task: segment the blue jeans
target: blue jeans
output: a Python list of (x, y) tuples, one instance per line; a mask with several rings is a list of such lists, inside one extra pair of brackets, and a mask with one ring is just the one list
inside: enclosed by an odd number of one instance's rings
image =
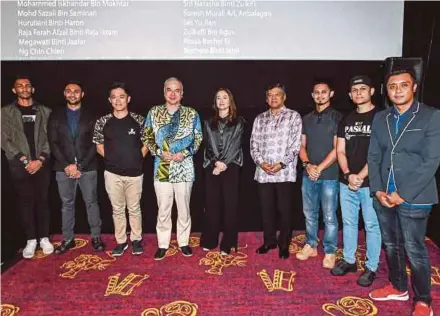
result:
[(62, 202), (62, 228), (64, 240), (72, 240), (74, 237), (75, 215), (75, 205), (77, 186), (79, 185), (86, 206), (89, 224), (92, 238), (100, 237), (101, 231), (101, 221), (97, 195), (97, 170), (82, 172), (80, 179), (71, 179), (63, 172), (56, 172), (56, 179), (57, 181), (59, 194)]
[(374, 197), (374, 206), (378, 215), (383, 242), (386, 254), (389, 271), (389, 279), (394, 288), (401, 291), (407, 291), (408, 284), (406, 266), (406, 256), (408, 257), (411, 273), (411, 281), (414, 292), (414, 301), (422, 301), (430, 305), (432, 299), (430, 294), (431, 290), (431, 267), (428, 252), (425, 243), (425, 239), (428, 220), (431, 208), (414, 208), (406, 206), (399, 206), (392, 208), (387, 208), (381, 205), (378, 200)]
[(356, 261), (355, 255), (358, 244), (358, 239), (359, 207), (362, 207), (362, 213), (366, 234), (366, 253), (367, 259), (365, 264), (368, 269), (375, 272), (378, 267), (381, 248), (381, 234), (378, 220), (375, 209), (373, 207), (373, 201), (370, 195), (370, 190), (368, 186), (355, 191), (350, 190), (347, 185), (340, 183), (340, 200), (342, 213), (343, 227), (343, 256), (345, 261), (352, 264)]
[(339, 189), (338, 180), (323, 180), (311, 181), (307, 176), (303, 176), (302, 185), (303, 210), (306, 222), (306, 244), (310, 245), (312, 248), (316, 248), (318, 244), (318, 224), (320, 204), (323, 212), (323, 219), (325, 226), (323, 245), (326, 254), (334, 254), (337, 249), (338, 227), (338, 222), (336, 212), (338, 205), (338, 193)]

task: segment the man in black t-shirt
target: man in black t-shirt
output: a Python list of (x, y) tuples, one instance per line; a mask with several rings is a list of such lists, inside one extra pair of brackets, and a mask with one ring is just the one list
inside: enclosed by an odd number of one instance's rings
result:
[(39, 242), (44, 254), (51, 254), (54, 248), (49, 239), (49, 211), (47, 198), (50, 179), (50, 170), (48, 161), (50, 157), (50, 152), (47, 134), (47, 124), (51, 110), (33, 100), (34, 88), (29, 78), (24, 76), (17, 76), (12, 91), (17, 97), (16, 101), (1, 108), (1, 147), (4, 151), (10, 167), (12, 181), (18, 195), (19, 214), (21, 218), (27, 242), (22, 254), (24, 258), (30, 259), (34, 256), (37, 245), (37, 238), (41, 237)]
[(129, 219), (131, 230), (130, 239), (132, 243), (132, 254), (137, 255), (143, 253), (142, 241), (142, 217), (140, 203), (142, 193), (143, 177), (142, 162), (148, 150), (141, 142), (142, 129), (145, 117), (128, 111), (128, 104), (130, 100), (130, 95), (124, 83), (116, 83), (111, 86), (109, 100), (113, 108), (113, 112), (100, 118), (95, 125), (93, 140), (97, 147), (97, 152), (104, 158), (105, 168), (105, 185), (113, 210), (113, 216), (117, 245), (111, 254), (115, 256), (121, 256), (127, 248), (126, 220), (125, 210), (128, 209)]
[(370, 78), (366, 76), (355, 76), (350, 81), (350, 90), (349, 95), (353, 102), (358, 107), (341, 122), (338, 133), (337, 152), (339, 166), (343, 174), (340, 180), (340, 199), (343, 223), (343, 257), (330, 272), (334, 275), (340, 276), (357, 271), (356, 256), (358, 234), (359, 206), (361, 206), (366, 233), (366, 257), (365, 268), (357, 283), (362, 286), (370, 286), (375, 279), (378, 266), (381, 247), (381, 235), (377, 216), (374, 209), (369, 187), (367, 158), (373, 118), (377, 111), (371, 100), (374, 90)]

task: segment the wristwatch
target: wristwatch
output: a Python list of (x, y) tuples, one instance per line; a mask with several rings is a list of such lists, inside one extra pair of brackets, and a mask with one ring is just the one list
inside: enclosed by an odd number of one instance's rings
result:
[(352, 174), (349, 172), (343, 174), (343, 178), (347, 181), (349, 180), (349, 176)]
[(26, 166), (29, 164), (29, 160), (27, 159), (23, 159), (25, 160), (22, 160), (23, 165)]
[(307, 168), (307, 166), (311, 163), (308, 161), (306, 161), (302, 163), (303, 168)]
[(283, 162), (279, 162), (279, 163), (281, 167), (281, 169), (285, 169), (287, 167)]

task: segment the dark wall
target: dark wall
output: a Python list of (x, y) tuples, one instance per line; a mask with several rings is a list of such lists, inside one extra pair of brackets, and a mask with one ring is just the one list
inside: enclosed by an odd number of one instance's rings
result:
[[(350, 77), (357, 73), (370, 73), (380, 82), (380, 62), (374, 61), (357, 62), (275, 61), (170, 61), (166, 62), (148, 61), (72, 61), (52, 62), (2, 62), (2, 104), (12, 101), (15, 97), (10, 90), (15, 73), (25, 73), (31, 76), (36, 90), (34, 98), (52, 108), (64, 106), (63, 91), (65, 83), (73, 78), (81, 81), (85, 88), (84, 106), (91, 107), (100, 115), (108, 113), (111, 108), (107, 100), (107, 88), (115, 80), (125, 81), (132, 90), (131, 110), (144, 115), (154, 105), (163, 102), (163, 82), (167, 77), (174, 76), (181, 78), (184, 83), (184, 104), (191, 105), (198, 110), (202, 118), (207, 118), (210, 114), (215, 92), (220, 87), (230, 88), (234, 94), (240, 115), (244, 116), (247, 122), (245, 130), (245, 159), (241, 177), (240, 231), (261, 230), (261, 223), (256, 184), (253, 180), (255, 166), (249, 155), (249, 141), (254, 117), (266, 109), (265, 98), (265, 89), (270, 83), (281, 82), (287, 87), (287, 106), (304, 114), (312, 110), (311, 91), (311, 84), (314, 75), (333, 77), (336, 92), (333, 105), (345, 113), (352, 109), (347, 96), (347, 84)], [(17, 234), (20, 226), (18, 217), (14, 211), (16, 207), (15, 193), (9, 184), (10, 180), (6, 159), (2, 159), (2, 212), (4, 227), (3, 234)], [(142, 205), (145, 232), (155, 232), (157, 206), (152, 181), (152, 161), (149, 155), (145, 161), (144, 167), (145, 175)], [(196, 156), (196, 169), (197, 179), (194, 185), (191, 206), (194, 231), (200, 231), (204, 204), (204, 183), (202, 165), (202, 149)], [(113, 233), (113, 226), (110, 203), (104, 188), (104, 181), (101, 173), (99, 184), (99, 193), (104, 232)], [(60, 201), (54, 178), (50, 190), (51, 226), (53, 233), (61, 233)], [(298, 183), (293, 193), (296, 201), (293, 222), (295, 229), (304, 229), (300, 189)], [(76, 232), (87, 233), (88, 229), (84, 207), (78, 195), (78, 217)], [(22, 236), (17, 240), (24, 240)]]
[[(440, 108), (440, 98), (438, 86), (440, 82), (440, 2), (436, 1), (428, 2), (421, 2), (415, 1), (405, 3), (403, 55), (407, 57), (422, 57), (425, 65), (422, 100), (427, 104)], [(440, 247), (440, 232), (439, 228), (440, 222), (440, 204), (437, 204), (433, 209), (428, 225), (428, 234)], [(440, 188), (440, 170), (437, 170), (438, 187)]]
[[(241, 194), (239, 223), (241, 231), (261, 230), (261, 222), (255, 182), (253, 181), (254, 165), (249, 155), (249, 140), (253, 120), (257, 114), (265, 110), (265, 88), (271, 83), (282, 82), (287, 88), (287, 106), (296, 110), (302, 115), (312, 110), (311, 83), (314, 76), (325, 76), (333, 79), (335, 88), (334, 107), (345, 113), (353, 109), (347, 97), (348, 81), (351, 76), (362, 73), (372, 75), (377, 87), (376, 103), (380, 103), (381, 62), (375, 61), (50, 61), (46, 62), (2, 62), (1, 104), (5, 104), (13, 100), (14, 96), (11, 91), (14, 74), (23, 73), (31, 76), (36, 90), (35, 99), (52, 108), (64, 105), (62, 92), (66, 81), (73, 79), (80, 80), (85, 88), (84, 106), (91, 107), (99, 114), (105, 115), (111, 108), (107, 100), (107, 88), (114, 81), (125, 81), (132, 90), (131, 110), (145, 115), (150, 107), (163, 102), (163, 81), (170, 76), (179, 77), (184, 83), (184, 104), (194, 106), (204, 118), (208, 118), (215, 91), (222, 86), (232, 90), (237, 103), (239, 114), (245, 117), (247, 124), (245, 132), (245, 160), (241, 178)], [(16, 197), (10, 182), (10, 178), (6, 160), (2, 152), (2, 239), (8, 243), (2, 242), (2, 256), (7, 257), (23, 244), (24, 237), (21, 232), (19, 220), (16, 209)], [(426, 56), (426, 38), (420, 35), (425, 33), (429, 23), (422, 27), (420, 21), (414, 23), (411, 11), (417, 16), (418, 12), (427, 19), (429, 3), (418, 5), (409, 2), (405, 8), (405, 34), (409, 34), (409, 39), (404, 39), (404, 56)], [(148, 156), (144, 165), (145, 176), (142, 203), (144, 221), (144, 231), (150, 233), (155, 231), (157, 208), (152, 182), (152, 160)], [(202, 150), (196, 155), (196, 169), (197, 179), (194, 186), (191, 204), (194, 231), (199, 231), (202, 223), (204, 193), (203, 189)], [(113, 233), (113, 228), (110, 203), (104, 188), (102, 173), (98, 184), (104, 233)], [(50, 190), (51, 228), (52, 233), (61, 233), (60, 201), (57, 192), (56, 183), (53, 178)], [(299, 182), (293, 193), (296, 201), (293, 219), (294, 229), (304, 229), (304, 223)], [(77, 233), (87, 233), (88, 229), (85, 211), (78, 193), (77, 214)], [(435, 74), (428, 73), (424, 97), (427, 103), (438, 106), (438, 99), (434, 99), (434, 86)], [(438, 211), (430, 220), (430, 234), (440, 245), (440, 240), (434, 228), (439, 222)], [(440, 57), (430, 59), (438, 64)], [(417, 25), (416, 30), (411, 25)]]

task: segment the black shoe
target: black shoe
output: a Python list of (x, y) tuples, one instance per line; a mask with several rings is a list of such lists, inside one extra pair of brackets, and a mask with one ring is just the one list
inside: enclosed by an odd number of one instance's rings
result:
[(288, 248), (280, 248), (279, 251), (279, 258), (284, 259), (288, 259), (290, 254)]
[(154, 260), (159, 261), (159, 260), (163, 260), (165, 257), (166, 253), (168, 249), (160, 248), (158, 248), (154, 256)]
[(61, 254), (65, 253), (68, 250), (74, 247), (75, 247), (75, 240), (73, 239), (69, 241), (63, 240), (60, 246), (56, 247), (54, 251), (56, 255), (57, 254)]
[(114, 257), (118, 257), (123, 255), (124, 251), (128, 248), (128, 244), (126, 241), (125, 243), (117, 245), (112, 252), (112, 256)]
[(95, 251), (103, 251), (105, 247), (105, 246), (101, 238), (102, 237), (95, 237), (97, 238), (92, 238), (91, 243), (92, 241), (92, 247), (94, 250)]
[(276, 248), (278, 246), (274, 244), (272, 245), (267, 245), (263, 244), (263, 245), (259, 247), (256, 251), (256, 253), (261, 254), (265, 254), (271, 250)]
[(342, 276), (350, 272), (357, 272), (357, 267), (356, 263), (351, 264), (342, 259), (337, 263), (333, 269), (331, 269), (331, 274), (335, 276)]
[(227, 250), (221, 249), (220, 250), (221, 255), (226, 256), (226, 255), (230, 255), (231, 251), (231, 249)]
[(132, 241), (132, 254), (135, 255), (139, 255), (143, 253), (143, 248), (141, 242), (141, 240), (134, 240), (136, 241)]
[(359, 285), (365, 287), (370, 287), (376, 277), (376, 272), (374, 272), (370, 270), (367, 268), (365, 268), (365, 270), (363, 274), (358, 278), (357, 283)]
[(187, 257), (191, 257), (193, 255), (192, 250), (189, 246), (182, 246), (184, 247), (180, 247), (181, 253), (182, 251), (183, 256)]

